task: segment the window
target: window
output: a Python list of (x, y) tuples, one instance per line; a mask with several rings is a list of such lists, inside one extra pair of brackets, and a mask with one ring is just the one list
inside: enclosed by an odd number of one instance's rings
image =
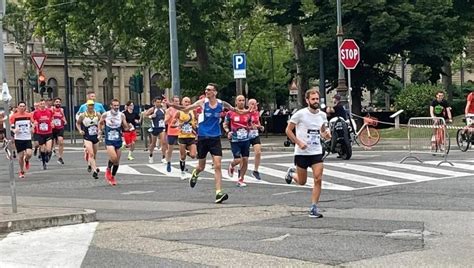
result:
[(113, 93), (113, 88), (109, 88), (108, 85), (108, 80), (106, 77), (103, 81), (103, 91), (104, 103), (108, 103), (114, 98)]
[(76, 80), (76, 105), (81, 105), (86, 102), (87, 84), (83, 78), (80, 78)]
[(162, 78), (162, 75), (158, 73), (156, 73), (151, 77), (150, 86), (150, 100), (152, 100), (156, 97), (160, 96), (164, 94), (164, 89), (161, 89), (158, 84)]

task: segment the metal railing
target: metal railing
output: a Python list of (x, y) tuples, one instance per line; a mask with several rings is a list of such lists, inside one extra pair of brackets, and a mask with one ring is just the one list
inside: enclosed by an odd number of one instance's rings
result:
[(408, 155), (403, 158), (400, 162), (401, 163), (410, 158), (413, 158), (421, 163), (423, 162), (416, 155), (428, 155), (439, 156), (444, 159), (437, 164), (437, 167), (443, 163), (447, 163), (453, 166), (453, 164), (447, 160), (450, 147), (450, 139), (444, 118), (438, 117), (415, 117), (409, 119), (408, 126)]

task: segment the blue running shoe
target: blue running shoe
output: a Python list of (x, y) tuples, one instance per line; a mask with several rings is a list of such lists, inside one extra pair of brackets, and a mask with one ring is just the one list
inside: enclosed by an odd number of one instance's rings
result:
[(167, 162), (167, 172), (171, 172), (171, 162)]
[(309, 217), (316, 218), (321, 218), (324, 216), (321, 213), (320, 214), (316, 205), (312, 205), (310, 210)]
[(288, 167), (287, 173), (285, 177), (285, 180), (287, 184), (291, 184), (293, 180), (293, 174), (295, 173), (296, 169), (294, 167), (290, 167), (289, 169)]

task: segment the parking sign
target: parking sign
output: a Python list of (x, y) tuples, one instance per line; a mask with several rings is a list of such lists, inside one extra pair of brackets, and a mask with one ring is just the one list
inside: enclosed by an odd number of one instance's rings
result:
[(232, 59), (234, 74), (234, 79), (237, 79), (246, 78), (246, 57), (245, 53), (236, 53), (238, 54), (233, 54), (233, 61)]

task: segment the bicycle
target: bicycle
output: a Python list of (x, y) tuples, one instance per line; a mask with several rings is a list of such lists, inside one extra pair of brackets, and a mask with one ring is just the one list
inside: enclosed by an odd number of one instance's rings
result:
[(462, 120), (468, 124), (463, 128), (458, 130), (456, 136), (456, 141), (459, 148), (462, 152), (466, 152), (469, 148), (474, 142), (474, 114), (468, 114), (465, 119)]
[(378, 125), (378, 119), (374, 117), (371, 117), (369, 113), (367, 116), (363, 117), (363, 121), (364, 123), (361, 127), (356, 133), (355, 131), (355, 127), (353, 123), (351, 124), (353, 125), (352, 130), (353, 139), (352, 139), (356, 144), (360, 146), (358, 140), (357, 142), (357, 138), (358, 138), (361, 144), (367, 147), (371, 147), (376, 145), (380, 140), (380, 135), (379, 131), (374, 127)]
[(444, 120), (435, 119), (434, 125), (435, 129), (434, 133), (431, 140), (432, 141), (431, 150), (433, 152), (441, 152), (445, 150), (446, 150), (446, 154), (448, 154), (450, 149), (450, 139), (449, 134), (446, 130), (446, 125)]

